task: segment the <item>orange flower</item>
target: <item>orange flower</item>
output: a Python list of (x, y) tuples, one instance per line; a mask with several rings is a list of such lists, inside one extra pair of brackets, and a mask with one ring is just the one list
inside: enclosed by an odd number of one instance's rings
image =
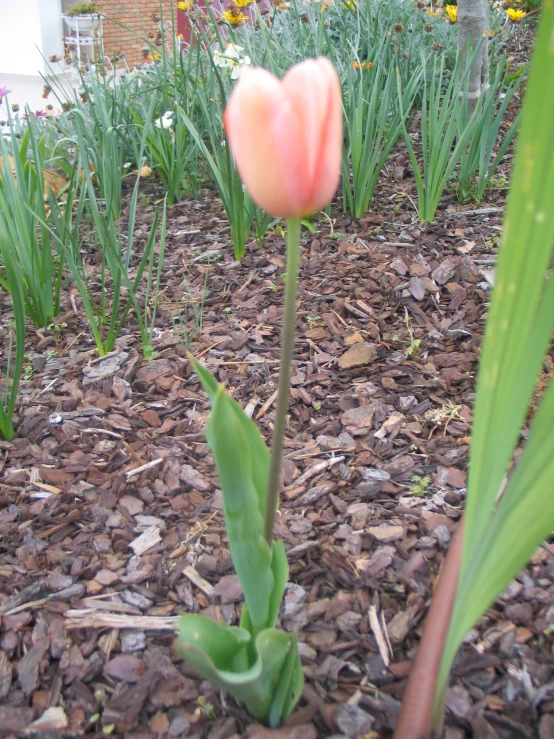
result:
[(373, 65), (373, 63), (368, 61), (369, 62), (363, 62), (360, 64), (356, 61), (353, 62), (353, 67), (357, 70), (361, 69), (364, 70), (369, 70)]

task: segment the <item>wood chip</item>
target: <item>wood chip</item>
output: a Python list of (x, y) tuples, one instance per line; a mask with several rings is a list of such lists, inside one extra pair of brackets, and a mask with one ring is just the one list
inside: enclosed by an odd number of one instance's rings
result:
[(163, 462), (163, 458), (158, 458), (142, 465), (134, 469), (127, 471), (126, 474), (127, 480), (135, 476), (139, 475), (143, 472), (149, 470)]
[(386, 640), (384, 634), (384, 632), (379, 621), (376, 607), (373, 604), (369, 609), (369, 620), (370, 626), (374, 634), (381, 657), (387, 667), (390, 663), (390, 658)]
[(178, 617), (139, 616), (100, 612), (89, 609), (84, 610), (69, 610), (65, 612), (65, 628), (70, 629), (90, 628), (132, 629), (150, 631), (174, 631)]
[(128, 545), (132, 548), (136, 555), (140, 556), (153, 547), (161, 541), (160, 531), (158, 527), (152, 526), (147, 529), (136, 539)]
[(183, 569), (183, 574), (204, 593), (211, 598), (214, 596), (215, 590), (213, 586), (207, 581), (191, 566), (188, 566)]

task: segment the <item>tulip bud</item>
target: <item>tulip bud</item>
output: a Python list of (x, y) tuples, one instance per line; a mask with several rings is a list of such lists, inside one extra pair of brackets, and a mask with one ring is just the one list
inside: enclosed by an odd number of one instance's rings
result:
[(224, 117), (225, 131), (240, 175), (250, 195), (259, 206), (274, 216), (288, 218), (300, 218), (324, 208), (337, 191), (341, 166), (342, 132), (341, 90), (337, 73), (328, 58), (320, 58), (305, 61), (291, 68), (281, 80), (262, 68), (243, 68), (239, 80), (232, 93)]

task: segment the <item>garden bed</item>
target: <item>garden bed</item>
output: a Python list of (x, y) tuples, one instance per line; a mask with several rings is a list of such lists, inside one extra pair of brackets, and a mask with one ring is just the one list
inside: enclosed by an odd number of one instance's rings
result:
[[(270, 439), (274, 409), (283, 301), (284, 241), (279, 231), (269, 232), (261, 251), (253, 241), (241, 263), (234, 261), (227, 223), (213, 190), (170, 207), (161, 301), (152, 363), (144, 362), (136, 326), (129, 319), (113, 353), (100, 360), (74, 289), (62, 292), (62, 315), (49, 329), (28, 332), (26, 379), (21, 383), (16, 439), (0, 443), (0, 734), (17, 736), (33, 730), (39, 736), (211, 737), (390, 737), (436, 576), (463, 508), (477, 364), (501, 228), (505, 192), (497, 189), (479, 206), (459, 206), (453, 194), (444, 197), (433, 225), (420, 225), (414, 208), (415, 188), (404, 146), (399, 146), (387, 165), (370, 212), (358, 221), (343, 214), (340, 201), (303, 236), (290, 420), (285, 446), (284, 489), (275, 534), (286, 543), (291, 574), (280, 625), (298, 631), (306, 682), (303, 698), (285, 728), (272, 733), (254, 724), (233, 700), (196, 675), (172, 651), (174, 619), (181, 612), (199, 612), (237, 624), (242, 598), (227, 549), (218, 480), (204, 434), (209, 404), (186, 360), (187, 347), (214, 372)], [(446, 737), (554, 737), (552, 645), (554, 546), (547, 543), (470, 633), (454, 667), (447, 703)], [(148, 180), (142, 188), (135, 247), (145, 242), (161, 189)], [(98, 272), (97, 252), (86, 256), (92, 280)], [(9, 300), (2, 294), (2, 318), (9, 321)], [(509, 180), (509, 158), (496, 184)], [(2, 354), (7, 355), (9, 331), (2, 331)], [(553, 371), (548, 358), (544, 379)]]

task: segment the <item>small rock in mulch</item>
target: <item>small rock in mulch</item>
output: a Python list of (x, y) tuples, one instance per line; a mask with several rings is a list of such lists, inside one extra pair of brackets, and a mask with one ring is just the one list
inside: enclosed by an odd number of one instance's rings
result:
[(85, 368), (83, 372), (86, 378), (85, 385), (91, 383), (111, 377), (121, 368), (130, 355), (126, 352), (119, 352), (100, 361)]
[(183, 736), (185, 736), (188, 731), (190, 727), (190, 722), (183, 713), (181, 713), (173, 718), (169, 727), (168, 732), (168, 736), (172, 739), (178, 739)]
[(411, 294), (416, 300), (421, 301), (424, 299), (426, 292), (426, 284), (421, 278), (417, 277), (411, 277), (408, 288)]
[(407, 274), (409, 269), (408, 265), (404, 261), (404, 260), (400, 258), (396, 258), (392, 260), (389, 266), (392, 269), (400, 275), (403, 276)]
[(61, 731), (68, 727), (68, 720), (63, 708), (61, 707), (49, 707), (40, 718), (32, 722), (27, 728), (27, 732), (40, 732)]
[(426, 530), (431, 533), (435, 531), (440, 526), (445, 526), (450, 531), (454, 528), (455, 522), (450, 517), (443, 514), (430, 512), (431, 511), (424, 511), (421, 515), (422, 521)]
[(352, 436), (357, 436), (365, 434), (372, 425), (375, 413), (375, 409), (373, 405), (352, 408), (341, 415), (341, 422)]
[(338, 360), (339, 369), (350, 369), (356, 367), (363, 366), (375, 361), (378, 357), (377, 348), (374, 344), (370, 344), (366, 342), (358, 342), (349, 348)]
[(3, 735), (8, 736), (12, 733), (18, 736), (33, 719), (33, 709), (21, 706), (10, 706), (0, 705), (0, 724)]
[(144, 508), (144, 502), (138, 498), (129, 495), (125, 495), (119, 500), (119, 504), (130, 516), (134, 516), (142, 512)]
[(136, 380), (142, 381), (150, 385), (151, 384), (156, 382), (160, 377), (164, 377), (173, 373), (174, 369), (173, 365), (165, 360), (158, 360), (144, 365), (137, 370), (136, 375)]
[(390, 622), (387, 625), (387, 631), (391, 644), (397, 645), (402, 643), (407, 635), (413, 622), (414, 612), (410, 607), (405, 611), (400, 611), (394, 615)]
[(396, 541), (403, 538), (405, 535), (405, 529), (401, 526), (393, 526), (383, 525), (385, 526), (373, 527), (367, 528), (367, 533), (371, 535), (379, 541), (386, 543)]
[(48, 648), (48, 639), (43, 639), (38, 640), (27, 652), (20, 661), (17, 668), (18, 676), (18, 680), (22, 690), (25, 695), (29, 695), (39, 686), (39, 666)]
[(239, 579), (236, 575), (228, 575), (223, 577), (222, 577), (215, 587), (214, 594), (216, 597), (221, 598), (222, 603), (227, 604), (241, 601), (243, 597), (243, 594)]
[(448, 689), (446, 700), (447, 709), (459, 719), (464, 719), (471, 713), (473, 705), (469, 692), (465, 688), (460, 685), (456, 685)]
[(144, 674), (145, 668), (143, 661), (139, 658), (132, 655), (118, 655), (109, 661), (104, 668), (104, 674), (113, 679), (131, 683), (137, 682)]
[(374, 724), (375, 720), (371, 715), (358, 706), (354, 705), (342, 705), (335, 714), (335, 721), (339, 729), (348, 737), (360, 737), (370, 732)]
[(440, 486), (449, 485), (460, 490), (466, 488), (467, 482), (467, 473), (454, 467), (447, 467), (439, 466), (435, 478), (435, 484)]
[(186, 484), (191, 486), (195, 490), (202, 492), (206, 492), (211, 489), (211, 485), (199, 471), (195, 469), (189, 464), (182, 465), (180, 470), (179, 479)]
[(121, 649), (124, 655), (144, 650), (146, 646), (146, 635), (144, 631), (126, 630), (120, 635)]

